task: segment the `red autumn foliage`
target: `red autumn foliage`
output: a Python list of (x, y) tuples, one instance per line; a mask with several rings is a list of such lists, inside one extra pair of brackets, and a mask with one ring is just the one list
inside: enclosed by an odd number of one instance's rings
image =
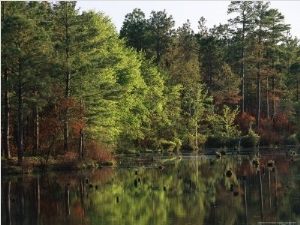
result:
[(70, 125), (72, 128), (73, 132), (76, 137), (79, 137), (80, 133), (80, 132), (83, 128), (83, 122), (79, 120), (77, 121), (73, 121)]
[(260, 141), (262, 145), (277, 145), (282, 143), (291, 130), (291, 127), (288, 119), (286, 114), (282, 113), (277, 116), (273, 119), (269, 119), (263, 118), (260, 121), (260, 127), (258, 132), (261, 138)]
[(242, 113), (238, 115), (237, 115), (235, 120), (239, 127), (241, 131), (244, 135), (248, 133), (249, 129), (251, 124), (254, 123), (255, 119), (254, 116), (253, 116), (246, 112), (244, 112)]
[(40, 120), (39, 133), (40, 147), (42, 151), (48, 149), (55, 144), (61, 135), (62, 135), (63, 125), (60, 120), (59, 117), (57, 108), (52, 108), (54, 109), (49, 109), (47, 113), (46, 112), (44, 116), (42, 113)]
[(110, 151), (109, 151), (98, 143), (94, 142), (95, 141), (92, 141), (85, 143), (85, 149), (87, 149), (87, 157), (101, 162), (110, 162), (114, 161), (114, 158)]

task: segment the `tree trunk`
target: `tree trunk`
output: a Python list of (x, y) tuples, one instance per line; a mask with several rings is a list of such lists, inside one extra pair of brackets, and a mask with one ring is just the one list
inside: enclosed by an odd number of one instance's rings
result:
[(9, 139), (9, 133), (10, 135), (9, 128), (9, 102), (7, 86), (8, 80), (8, 73), (7, 69), (4, 69), (4, 82), (5, 88), (3, 95), (3, 103), (4, 107), (3, 112), (4, 110), (3, 122), (3, 126), (2, 141), (2, 145), (4, 153), (4, 157), (7, 158), (11, 157), (10, 156)]
[(272, 80), (272, 95), (273, 99), (272, 104), (273, 102), (272, 107), (272, 119), (274, 119), (276, 114), (276, 105), (275, 90), (275, 78), (273, 75)]
[[(8, 87), (8, 68), (5, 66), (4, 70), (3, 68), (4, 80), (3, 78), (4, 83), (3, 104), (3, 109), (4, 113), (3, 118), (3, 122), (2, 141), (2, 146), (5, 159), (10, 157), (9, 138), (10, 133), (9, 128), (9, 106)], [(5, 18), (5, 5), (6, 3), (2, 1), (1, 4), (1, 18), (3, 22)], [(3, 57), (6, 61), (7, 57), (6, 54), (5, 56), (4, 54)]]
[(39, 146), (39, 117), (38, 110), (37, 106), (35, 106), (33, 112), (34, 110), (33, 114), (34, 118), (34, 144), (33, 148), (34, 147), (33, 151), (36, 152), (38, 150)]
[(83, 158), (84, 156), (83, 141), (83, 130), (81, 127), (80, 131), (79, 144), (79, 154), (80, 158)]
[(296, 101), (299, 102), (299, 82), (297, 79), (297, 83), (296, 87), (297, 85), (296, 92)]
[(266, 108), (267, 112), (267, 118), (269, 121), (270, 117), (270, 109), (269, 94), (269, 78), (267, 75), (266, 84), (266, 104), (267, 110)]
[(258, 131), (260, 125), (260, 121), (261, 105), (261, 89), (260, 91), (261, 87), (260, 74), (260, 62), (258, 62), (257, 65), (257, 83), (256, 87), (257, 88), (256, 105), (256, 131)]
[(245, 65), (244, 61), (245, 53), (244, 41), (245, 37), (245, 20), (243, 20), (242, 37), (242, 58), (241, 71), (242, 85), (241, 90), (242, 88), (241, 92), (242, 96), (242, 100), (241, 104), (242, 112), (243, 114), (245, 111)]
[(22, 91), (21, 72), (21, 65), (19, 64), (18, 90), (17, 94), (18, 96), (18, 138), (17, 142), (18, 156), (18, 163), (21, 164), (23, 159), (23, 102)]

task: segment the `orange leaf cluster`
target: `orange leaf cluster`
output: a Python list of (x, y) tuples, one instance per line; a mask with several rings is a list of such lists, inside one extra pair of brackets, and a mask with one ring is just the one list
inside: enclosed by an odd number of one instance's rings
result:
[(235, 122), (237, 123), (240, 129), (243, 134), (247, 134), (249, 130), (250, 126), (250, 124), (254, 123), (255, 119), (254, 116), (251, 115), (246, 112), (244, 112), (236, 116)]

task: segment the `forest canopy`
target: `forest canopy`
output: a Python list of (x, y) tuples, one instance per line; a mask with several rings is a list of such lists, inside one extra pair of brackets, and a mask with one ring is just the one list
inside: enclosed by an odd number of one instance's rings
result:
[(75, 2), (1, 1), (1, 109), (2, 154), (7, 158), (17, 154), (20, 163), (25, 155), (51, 155), (75, 152), (79, 158), (96, 153), (98, 149), (104, 149), (114, 152), (129, 152), (133, 149), (159, 149), (164, 151), (185, 150), (197, 150), (203, 147), (236, 147), (239, 143), (246, 147), (256, 145), (277, 145), (281, 144), (298, 145), (300, 140), (300, 52), (299, 39), (290, 35), (290, 25), (285, 23), (284, 15), (276, 9), (271, 8), (269, 2), (259, 1), (232, 1), (226, 10), (231, 17), (226, 24), (221, 24), (208, 28), (204, 17), (199, 16), (199, 31), (192, 30), (189, 20), (175, 30), (173, 17), (166, 11), (152, 11), (148, 18), (141, 9), (136, 8), (125, 16), (122, 28), (118, 34), (108, 14), (93, 11), (79, 12)]

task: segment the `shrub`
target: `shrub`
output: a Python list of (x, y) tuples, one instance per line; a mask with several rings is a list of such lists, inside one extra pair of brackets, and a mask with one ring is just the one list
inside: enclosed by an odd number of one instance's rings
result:
[(207, 147), (213, 148), (211, 147), (217, 148), (224, 147), (225, 145), (225, 141), (224, 137), (216, 135), (210, 135), (210, 137), (209, 135), (205, 144), (206, 148)]
[(174, 141), (176, 145), (176, 150), (177, 152), (181, 149), (182, 145), (182, 143), (180, 139), (178, 138), (174, 138)]
[(287, 138), (285, 139), (284, 144), (289, 145), (299, 145), (299, 140), (297, 138), (296, 134), (292, 134), (294, 135), (291, 135)]
[(297, 131), (296, 137), (299, 143), (300, 143), (300, 130), (298, 133)]
[(64, 160), (68, 161), (72, 161), (77, 159), (78, 158), (78, 154), (72, 151), (68, 151), (68, 152), (64, 154)]
[(257, 146), (260, 140), (260, 136), (250, 129), (248, 134), (247, 135), (242, 137), (241, 140), (241, 145), (244, 147), (253, 147)]
[(216, 135), (212, 135), (208, 137), (206, 142), (205, 145), (206, 147), (215, 148), (232, 147), (236, 146), (238, 142), (238, 138), (231, 137), (227, 137)]
[(100, 162), (110, 162), (114, 161), (113, 155), (112, 155), (110, 151), (105, 148), (98, 143), (94, 142), (87, 142), (86, 145), (85, 149), (88, 149), (87, 155), (87, 159), (88, 158), (99, 161)]
[(282, 144), (282, 143), (284, 139), (284, 135), (281, 134), (275, 131), (271, 130), (260, 130), (260, 141), (261, 145), (269, 146)]
[(163, 149), (161, 150), (173, 151), (175, 149), (176, 145), (176, 144), (175, 142), (162, 139), (162, 140), (159, 141), (159, 147)]

